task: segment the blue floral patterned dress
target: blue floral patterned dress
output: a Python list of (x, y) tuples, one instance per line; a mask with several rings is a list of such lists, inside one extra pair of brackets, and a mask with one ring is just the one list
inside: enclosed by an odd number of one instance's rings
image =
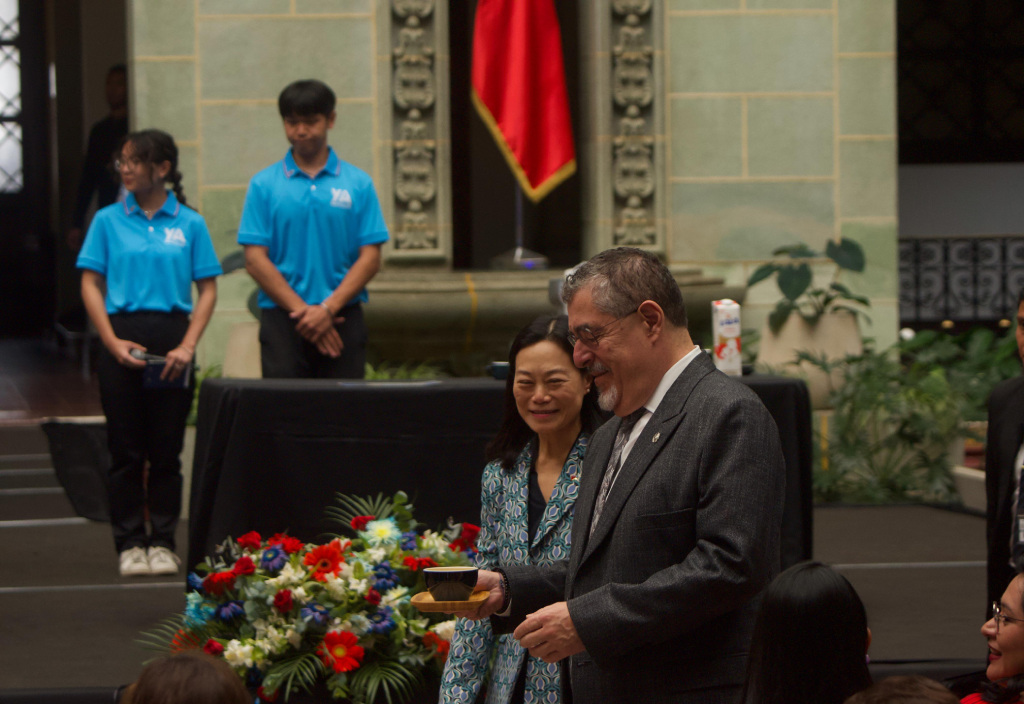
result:
[[(546, 507), (536, 534), (531, 542), (528, 529), (528, 498), (535, 443), (531, 442), (519, 455), (512, 470), (505, 472), (497, 461), (489, 463), (484, 469), (482, 483), (481, 530), (477, 538), (477, 566), (485, 570), (501, 566), (527, 564), (546, 565), (569, 558), (571, 525), (574, 504), (578, 495), (581, 469), (588, 438), (581, 432), (569, 454)], [(489, 673), (486, 704), (509, 704), (525, 657), (526, 663), (525, 703), (555, 704), (561, 700), (559, 666), (529, 656), (511, 634), (495, 636), (488, 620), (473, 621), (458, 619), (442, 678), (439, 701), (443, 704), (473, 704)]]

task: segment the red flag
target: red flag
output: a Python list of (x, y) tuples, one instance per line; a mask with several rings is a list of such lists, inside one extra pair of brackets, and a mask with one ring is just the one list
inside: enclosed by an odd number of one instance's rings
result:
[(473, 46), (472, 97), (474, 105), (491, 132), (525, 193), (534, 201), (538, 201), (575, 172), (575, 158), (559, 27), (552, 0), (479, 0), (476, 11)]

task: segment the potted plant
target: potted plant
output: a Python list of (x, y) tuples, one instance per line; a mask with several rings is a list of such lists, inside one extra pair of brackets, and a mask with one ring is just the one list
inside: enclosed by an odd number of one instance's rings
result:
[[(802, 243), (778, 248), (772, 252), (777, 259), (759, 266), (748, 279), (748, 288), (774, 276), (782, 297), (771, 312), (762, 331), (757, 362), (763, 368), (786, 370), (795, 366), (808, 383), (814, 408), (827, 408), (830, 389), (842, 381), (838, 374), (827, 374), (818, 367), (797, 359), (797, 354), (802, 351), (829, 359), (840, 359), (848, 355), (859, 355), (863, 349), (857, 318), (870, 303), (866, 297), (854, 293), (838, 279), (843, 271), (863, 272), (865, 265), (865, 255), (859, 243), (848, 238), (829, 241), (823, 254)], [(811, 263), (827, 259), (835, 268), (827, 285), (815, 286)]]

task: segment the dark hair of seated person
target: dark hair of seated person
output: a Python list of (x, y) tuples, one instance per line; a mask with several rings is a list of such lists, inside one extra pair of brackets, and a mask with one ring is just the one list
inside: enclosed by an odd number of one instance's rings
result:
[(138, 679), (124, 690), (119, 704), (252, 704), (253, 698), (246, 689), (241, 679), (223, 659), (214, 657), (200, 651), (187, 651), (153, 661), (144, 668)]
[(746, 684), (741, 702), (745, 704), (842, 704), (849, 696), (873, 684), (865, 661), (869, 639), (866, 614), (862, 601), (847, 579), (823, 563), (810, 561), (794, 565), (777, 576), (764, 592), (755, 624), (751, 645)]
[(844, 704), (959, 704), (960, 699), (946, 687), (936, 681), (920, 675), (910, 675), (908, 676), (891, 676), (848, 698)]
[[(532, 437), (533, 432), (518, 411), (513, 390), (515, 382), (516, 358), (521, 350), (543, 341), (551, 341), (565, 351), (571, 361), (573, 356), (573, 346), (568, 339), (568, 320), (566, 315), (541, 315), (520, 331), (513, 340), (509, 354), (502, 423), (496, 436), (486, 448), (485, 458), (488, 462), (498, 460), (505, 470), (512, 470), (519, 454)], [(592, 434), (605, 420), (597, 406), (597, 391), (595, 386), (584, 397), (580, 411), (581, 433)], [(578, 374), (584, 374), (585, 370), (577, 369)]]

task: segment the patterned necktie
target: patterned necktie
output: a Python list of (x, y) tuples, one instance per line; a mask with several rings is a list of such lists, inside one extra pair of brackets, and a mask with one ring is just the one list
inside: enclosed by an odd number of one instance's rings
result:
[(1013, 565), (1020, 571), (1024, 566), (1024, 499), (1024, 493), (1021, 492), (1020, 482), (1024, 480), (1024, 469), (1022, 469), (1018, 483), (1018, 490), (1016, 512), (1013, 525), (1014, 530), (1011, 538), (1012, 542), (1012, 557)]
[(636, 423), (646, 411), (643, 406), (622, 419), (602, 481), (591, 521), (589, 535), (593, 534), (613, 484), (620, 468), (622, 455), (632, 430)]

